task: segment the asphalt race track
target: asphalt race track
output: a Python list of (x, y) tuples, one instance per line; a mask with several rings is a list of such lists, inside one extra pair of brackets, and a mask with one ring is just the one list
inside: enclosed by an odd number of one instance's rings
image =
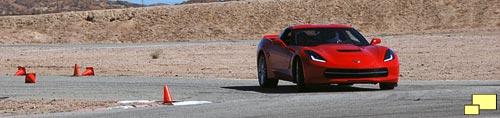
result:
[[(400, 86), (393, 90), (378, 90), (378, 85), (355, 85), (351, 87), (345, 86), (320, 86), (313, 88), (312, 92), (302, 93), (296, 92), (295, 88), (292, 83), (280, 81), (279, 87), (272, 89), (259, 88), (256, 80), (220, 79), (214, 78), (208, 79), (178, 78), (136, 77), (127, 76), (111, 77), (86, 77), (52, 76), (38, 76), (36, 84), (24, 84), (24, 77), (0, 76), (0, 98), (9, 97), (8, 99), (29, 99), (33, 98), (40, 99), (73, 99), (96, 100), (163, 100), (163, 86), (167, 84), (175, 101), (210, 101), (214, 103), (207, 104), (184, 106), (167, 106), (127, 109), (119, 109), (96, 111), (28, 115), (14, 116), (15, 117), (101, 117), (105, 118), (112, 117), (173, 117), (177, 118), (184, 117), (209, 117), (216, 118), (225, 117), (229, 118), (238, 117), (361, 117), (378, 117), (385, 118), (392, 117), (396, 118), (403, 117), (464, 117), (464, 104), (471, 104), (471, 94), (484, 93), (491, 93), (496, 94), (500, 93), (500, 81), (401, 81)], [(479, 117), (500, 117), (500, 110), (492, 110), (488, 111), (482, 110)]]

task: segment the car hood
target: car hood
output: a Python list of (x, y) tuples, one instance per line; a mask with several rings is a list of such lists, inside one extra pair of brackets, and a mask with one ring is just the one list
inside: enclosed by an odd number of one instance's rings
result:
[(383, 50), (381, 46), (357, 46), (349, 44), (325, 44), (327, 45), (310, 46), (304, 49), (313, 51), (317, 53), (327, 60), (327, 63), (332, 63), (338, 65), (368, 65), (375, 66), (380, 65), (377, 63), (383, 62), (383, 55), (385, 53), (379, 53), (384, 51), (379, 51), (379, 50)]

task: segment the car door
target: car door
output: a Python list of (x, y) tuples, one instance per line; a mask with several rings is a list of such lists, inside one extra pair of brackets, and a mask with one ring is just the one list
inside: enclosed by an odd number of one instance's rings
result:
[(273, 51), (270, 52), (270, 61), (273, 68), (271, 68), (276, 76), (277, 76), (282, 79), (288, 80), (291, 79), (291, 74), (289, 70), (289, 65), (294, 52), (293, 48), (289, 47), (294, 45), (294, 41), (291, 33), (291, 28), (288, 28), (283, 32), (278, 40), (282, 40), (284, 42), (282, 43), (273, 43), (273, 47), (274, 47)]

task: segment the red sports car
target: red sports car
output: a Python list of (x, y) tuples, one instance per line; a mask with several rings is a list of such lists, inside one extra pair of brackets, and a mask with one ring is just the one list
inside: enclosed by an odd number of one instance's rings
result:
[(380, 89), (393, 89), (397, 86), (399, 74), (399, 64), (397, 55), (387, 47), (376, 45), (382, 42), (380, 38), (373, 38), (370, 43), (356, 30), (353, 27), (339, 24), (325, 24), (317, 25), (307, 24), (305, 25), (296, 25), (288, 27), (279, 35), (267, 35), (262, 38), (257, 48), (258, 81), (261, 87), (276, 87), (279, 80), (290, 81), (296, 83), (299, 91), (305, 90), (308, 85), (323, 84), (328, 84), (351, 85), (361, 83), (379, 84)]

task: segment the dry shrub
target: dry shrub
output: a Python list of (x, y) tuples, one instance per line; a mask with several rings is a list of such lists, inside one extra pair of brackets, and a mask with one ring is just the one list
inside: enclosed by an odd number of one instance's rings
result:
[(155, 50), (155, 51), (150, 54), (150, 55), (152, 58), (153, 59), (158, 59), (162, 53), (164, 51), (160, 50)]

